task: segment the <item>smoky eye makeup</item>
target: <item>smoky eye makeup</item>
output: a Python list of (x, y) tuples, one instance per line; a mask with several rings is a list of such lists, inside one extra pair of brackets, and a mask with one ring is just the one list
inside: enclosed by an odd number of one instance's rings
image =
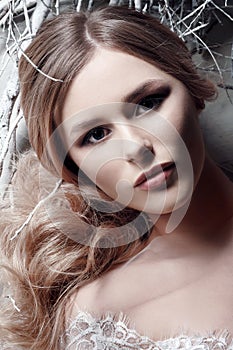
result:
[[(123, 97), (121, 101), (113, 103), (122, 104), (127, 108), (122, 107), (121, 112), (127, 119), (136, 118), (146, 114), (151, 111), (157, 111), (171, 93), (172, 86), (167, 82), (154, 79), (145, 82), (132, 91), (127, 95)], [(73, 141), (72, 143), (79, 147), (97, 144), (106, 139), (112, 131), (112, 127), (116, 120), (117, 119), (107, 121), (106, 117), (100, 116), (94, 118), (91, 114), (87, 114), (83, 120), (74, 122), (69, 133), (69, 138)], [(106, 114), (106, 111), (101, 110), (101, 114)], [(118, 114), (118, 107), (116, 112)], [(112, 110), (110, 114), (112, 114)], [(109, 111), (108, 116), (109, 118)]]
[(81, 146), (90, 143), (94, 142), (93, 143), (97, 142), (107, 135), (110, 131), (110, 125), (106, 125), (106, 119), (105, 121), (103, 117), (99, 118), (100, 117), (96, 118), (87, 118), (80, 121), (74, 121), (72, 126), (70, 132), (68, 132), (68, 136), (70, 140), (71, 144), (73, 144), (77, 146)]
[(134, 102), (135, 104), (134, 116), (137, 117), (143, 114), (152, 110), (154, 111), (158, 110), (163, 103), (170, 94), (171, 89), (167, 86), (163, 87), (158, 88), (160, 89), (155, 89), (155, 91), (149, 92), (144, 92), (144, 96), (141, 96)]
[(97, 144), (104, 140), (111, 132), (112, 131), (108, 128), (104, 126), (97, 126), (89, 131), (85, 134), (81, 141), (81, 146), (95, 144)]

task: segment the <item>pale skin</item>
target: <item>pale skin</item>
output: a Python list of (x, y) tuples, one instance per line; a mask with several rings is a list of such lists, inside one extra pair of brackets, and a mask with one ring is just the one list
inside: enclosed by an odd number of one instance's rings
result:
[[(196, 107), (186, 88), (181, 82), (150, 64), (135, 57), (113, 50), (97, 49), (95, 56), (74, 80), (67, 95), (62, 113), (65, 123), (65, 136), (68, 144), (72, 126), (85, 120), (83, 110), (92, 110), (88, 117), (94, 120), (94, 128), (102, 126), (97, 130), (82, 128), (77, 132), (75, 143), (69, 148), (71, 157), (94, 182), (110, 197), (125, 200), (117, 192), (116, 187), (123, 178), (125, 191), (132, 190), (132, 199), (129, 204), (132, 208), (146, 211), (151, 215), (160, 214), (147, 247), (133, 260), (110, 271), (97, 280), (82, 288), (74, 295), (69, 316), (74, 317), (80, 308), (99, 316), (109, 311), (116, 312), (121, 311), (128, 315), (135, 329), (155, 340), (178, 333), (182, 329), (191, 334), (227, 328), (233, 334), (233, 234), (232, 216), (233, 206), (233, 185), (206, 154), (198, 122), (200, 112)], [(159, 164), (173, 160), (180, 166), (185, 175), (185, 170), (182, 166), (178, 139), (171, 137), (165, 145), (167, 122), (175, 128), (179, 137), (184, 141), (190, 156), (193, 172), (193, 192), (190, 198), (190, 189), (192, 185), (189, 174), (178, 179), (182, 189), (181, 194), (177, 197), (178, 181), (177, 174), (173, 171), (167, 188), (146, 190), (134, 186), (136, 180), (143, 170), (147, 171), (153, 164)], [(156, 94), (155, 102), (156, 112), (163, 117), (154, 120), (155, 130), (151, 125), (151, 120), (156, 114), (143, 117), (144, 110), (139, 109), (140, 118), (133, 122), (122, 111), (122, 100), (139, 86), (148, 81), (154, 81), (147, 92), (146, 88), (141, 99)], [(170, 215), (176, 203), (177, 213), (188, 202), (187, 213), (170, 234), (166, 234), (166, 228)], [(101, 115), (101, 124), (97, 119), (95, 106), (109, 105), (116, 102), (121, 104), (113, 105), (114, 117), (104, 108)], [(144, 149), (149, 150), (151, 156), (145, 159)], [(92, 172), (96, 168), (100, 169), (97, 175)], [(162, 203), (165, 197), (164, 204), (160, 209), (158, 203)], [(115, 151), (114, 146), (116, 139), (118, 146)], [(149, 201), (145, 203), (149, 193)], [(74, 123), (72, 116), (76, 115)]]

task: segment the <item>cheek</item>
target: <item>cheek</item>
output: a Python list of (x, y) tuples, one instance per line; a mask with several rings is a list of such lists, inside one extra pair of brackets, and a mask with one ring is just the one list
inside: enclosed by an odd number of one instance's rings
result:
[(90, 151), (84, 152), (74, 149), (69, 152), (73, 160), (92, 181), (94, 183), (104, 192), (110, 197), (114, 199), (118, 198), (122, 186), (122, 182), (124, 182), (123, 171), (124, 162), (121, 155), (115, 151), (114, 153), (112, 148), (110, 152), (109, 147), (98, 147), (98, 149), (94, 147)]
[(95, 182), (97, 185), (99, 187), (108, 195), (113, 199), (117, 199), (119, 190), (120, 183), (122, 179), (121, 168), (122, 170), (122, 161), (120, 160), (111, 160), (109, 161), (98, 168), (98, 172), (96, 172), (96, 178)]
[[(89, 172), (89, 177), (93, 177), (92, 180), (104, 193), (112, 199), (125, 206), (130, 206), (133, 196), (133, 185), (129, 178), (124, 175), (125, 164), (123, 160), (111, 160), (101, 165), (93, 173), (93, 169), (90, 174)], [(86, 174), (88, 175), (88, 170), (86, 170)]]
[[(187, 107), (183, 109), (183, 118), (176, 118), (173, 125), (174, 125), (180, 137), (183, 141), (190, 159), (193, 175), (193, 190), (198, 182), (203, 168), (205, 156), (205, 150), (202, 132), (199, 123), (199, 114), (196, 109), (192, 101), (190, 101), (189, 108)], [(189, 187), (189, 176), (186, 176), (183, 187), (184, 189)], [(186, 162), (185, 161), (181, 167), (183, 174), (187, 172)], [(182, 144), (181, 147), (177, 147), (178, 153), (182, 155), (183, 149)], [(184, 157), (178, 157), (181, 159)]]

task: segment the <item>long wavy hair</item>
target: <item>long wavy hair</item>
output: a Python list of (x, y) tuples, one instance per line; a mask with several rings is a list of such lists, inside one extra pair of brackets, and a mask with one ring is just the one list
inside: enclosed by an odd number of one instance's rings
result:
[[(20, 160), (8, 198), (1, 206), (1, 233), (0, 242), (2, 265), (4, 266), (3, 285), (10, 290), (11, 298), (5, 298), (1, 310), (1, 326), (0, 335), (7, 347), (28, 349), (57, 350), (61, 349), (60, 338), (65, 328), (65, 311), (72, 295), (81, 287), (97, 278), (115, 265), (126, 261), (147, 244), (150, 233), (150, 223), (146, 215), (141, 215), (137, 226), (133, 223), (139, 212), (129, 208), (119, 208), (118, 212), (110, 214), (104, 211), (105, 201), (101, 210), (93, 210), (93, 202), (97, 200), (91, 190), (91, 185), (87, 185), (85, 194), (80, 193), (77, 181), (78, 168), (67, 153), (64, 163), (60, 163), (61, 140), (55, 138), (51, 148), (46, 147), (61, 119), (60, 112), (72, 81), (93, 57), (95, 50), (99, 47), (118, 50), (140, 58), (154, 65), (182, 82), (187, 88), (199, 109), (204, 108), (204, 101), (213, 99), (217, 92), (212, 83), (198, 75), (185, 44), (173, 33), (154, 18), (136, 11), (121, 7), (108, 7), (88, 13), (72, 13), (62, 14), (44, 23), (24, 54), (34, 63), (34, 67), (24, 55), (19, 62), (19, 73), (21, 88), (21, 103), (26, 120), (31, 144), (37, 155), (30, 152)], [(116, 228), (117, 236), (124, 238), (120, 244), (103, 247), (103, 243), (113, 239), (106, 229)], [(60, 177), (64, 182), (49, 195)], [(127, 234), (134, 238), (125, 245), (124, 239)]]

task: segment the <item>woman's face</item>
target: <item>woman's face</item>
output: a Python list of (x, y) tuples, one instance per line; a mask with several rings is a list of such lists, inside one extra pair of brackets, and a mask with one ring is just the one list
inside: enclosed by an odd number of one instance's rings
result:
[(182, 206), (189, 201), (202, 169), (204, 158), (203, 142), (198, 122), (198, 111), (186, 88), (182, 83), (163, 71), (148, 63), (138, 58), (115, 50), (97, 49), (94, 57), (73, 81), (68, 92), (62, 112), (62, 130), (67, 150), (73, 160), (84, 173), (103, 191), (113, 199), (132, 208), (156, 214), (167, 213)]

